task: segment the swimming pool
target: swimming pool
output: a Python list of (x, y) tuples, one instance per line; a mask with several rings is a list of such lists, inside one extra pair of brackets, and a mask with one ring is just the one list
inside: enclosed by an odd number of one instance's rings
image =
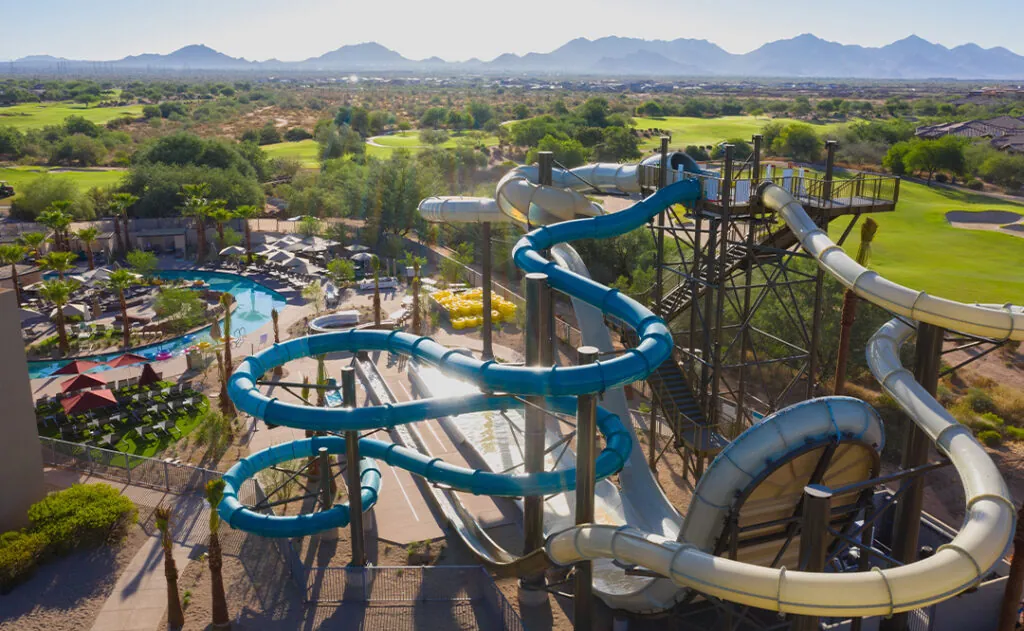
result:
[[(207, 283), (210, 289), (228, 292), (234, 296), (238, 305), (232, 316), (232, 336), (239, 337), (252, 332), (271, 322), (271, 309), (282, 309), (287, 299), (279, 293), (248, 278), (228, 273), (190, 270), (162, 270), (155, 273), (159, 278), (181, 280), (201, 280)], [(208, 327), (198, 331), (158, 343), (132, 349), (132, 351), (156, 361), (158, 355), (163, 359), (181, 354), (186, 348), (203, 341), (210, 340)], [(49, 376), (53, 371), (66, 364), (68, 360), (51, 361), (28, 361), (30, 379)], [(104, 362), (124, 353), (120, 351), (88, 356), (90, 360)], [(99, 367), (89, 372), (101, 372), (109, 368)]]

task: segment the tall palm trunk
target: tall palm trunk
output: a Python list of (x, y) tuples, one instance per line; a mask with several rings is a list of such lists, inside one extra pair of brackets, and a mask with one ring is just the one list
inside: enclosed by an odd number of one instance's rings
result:
[(243, 218), (244, 223), (245, 227), (245, 235), (247, 255), (247, 264), (251, 265), (253, 256), (251, 240), (251, 231), (248, 218)]
[(20, 305), (22, 301), (22, 296), (20, 283), (19, 281), (16, 263), (11, 262), (11, 275), (13, 288), (15, 292), (16, 298), (17, 303)]
[(236, 412), (233, 403), (228, 395), (227, 384), (232, 372), (232, 366), (233, 360), (231, 352), (231, 346), (232, 342), (231, 333), (231, 307), (230, 294), (223, 294), (229, 299), (221, 299), (225, 309), (225, 314), (223, 328), (223, 360), (224, 364), (222, 370), (220, 399), (219, 401), (221, 409), (224, 415), (230, 417), (235, 416)]
[(127, 304), (124, 295), (123, 289), (119, 289), (118, 292), (119, 301), (122, 314), (123, 344), (125, 349), (130, 348), (130, 330)]
[(87, 242), (84, 245), (86, 251), (88, 263), (89, 270), (91, 271), (95, 269), (94, 260), (94, 256), (91, 244)]
[[(275, 345), (280, 343), (279, 328), (279, 312), (273, 308), (271, 313), (273, 326), (274, 340)], [(283, 374), (283, 366), (279, 365), (273, 369), (273, 377), (280, 378)]]
[(122, 226), (124, 234), (123, 243), (123, 247), (122, 254), (128, 251), (131, 247), (130, 243), (129, 226), (129, 222), (127, 214), (127, 210), (126, 209), (122, 217)]
[(113, 217), (115, 242), (115, 252), (118, 253), (122, 252), (124, 247), (123, 245), (120, 224), (120, 215), (116, 212), (111, 216)]
[(196, 219), (198, 241), (197, 239), (198, 257), (200, 261), (204, 261), (206, 257), (206, 228), (205, 219), (201, 216), (197, 216)]
[[(179, 596), (178, 585), (178, 573), (172, 552), (172, 542), (169, 530), (169, 509), (162, 507), (158, 509), (157, 525), (161, 533), (161, 543), (164, 555), (164, 569), (167, 586), (168, 606), (168, 627), (178, 629), (184, 626), (184, 615)], [(163, 511), (162, 516), (159, 511)]]
[[(208, 563), (211, 574), (212, 621), (215, 628), (230, 628), (230, 622), (222, 574), (223, 558), (218, 534), (211, 531), (209, 540), (208, 557)], [(210, 509), (215, 510), (215, 507)]]
[(63, 311), (63, 305), (57, 305), (57, 312), (56, 316), (59, 342), (59, 348), (63, 356), (69, 354), (70, 350), (65, 323), (65, 317)]
[(217, 222), (218, 242), (218, 250), (223, 250), (225, 247), (224, 222)]

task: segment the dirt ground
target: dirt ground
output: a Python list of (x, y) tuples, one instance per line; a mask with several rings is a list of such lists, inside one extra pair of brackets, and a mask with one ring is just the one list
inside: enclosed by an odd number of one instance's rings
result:
[(111, 594), (120, 575), (149, 537), (139, 525), (133, 525), (121, 544), (82, 551), (42, 565), (31, 579), (0, 599), (0, 631), (78, 631), (91, 628), (103, 605)]

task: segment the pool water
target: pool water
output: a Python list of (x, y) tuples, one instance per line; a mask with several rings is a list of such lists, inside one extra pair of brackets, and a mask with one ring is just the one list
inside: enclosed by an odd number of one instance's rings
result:
[[(163, 270), (156, 273), (159, 278), (181, 280), (204, 280), (210, 288), (217, 291), (227, 291), (235, 297), (238, 305), (232, 316), (232, 336), (240, 337), (256, 330), (271, 322), (271, 312), (274, 308), (281, 310), (286, 302), (285, 296), (246, 277), (219, 272), (184, 270)], [(161, 361), (183, 353), (185, 349), (203, 341), (210, 341), (209, 326), (201, 330), (159, 343), (131, 349), (136, 353), (155, 361)], [(30, 378), (47, 377), (54, 371), (66, 364), (68, 360), (51, 361), (28, 361)], [(119, 350), (114, 352), (88, 356), (90, 360), (104, 362), (120, 355), (124, 352)], [(109, 368), (102, 366), (88, 372), (101, 372)]]

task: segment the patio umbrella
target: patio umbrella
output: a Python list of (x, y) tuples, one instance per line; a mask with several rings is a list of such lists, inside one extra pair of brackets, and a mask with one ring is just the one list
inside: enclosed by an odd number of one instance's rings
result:
[(344, 248), (347, 251), (353, 253), (361, 253), (369, 251), (369, 247), (362, 245), (351, 245)]
[(255, 245), (252, 250), (255, 254), (266, 254), (278, 251), (275, 247), (269, 244), (265, 243), (263, 244)]
[(20, 319), (22, 322), (33, 319), (39, 318), (43, 318), (43, 314), (38, 311), (32, 309), (21, 307), (23, 308), (19, 308)]
[(112, 368), (116, 368), (140, 363), (144, 363), (149, 360), (144, 356), (128, 352), (130, 353), (125, 353), (107, 362), (106, 365)]
[[(91, 314), (85, 305), (81, 303), (67, 303), (62, 309), (65, 316), (72, 317), (80, 317), (87, 320)], [(50, 317), (52, 319), (56, 318), (57, 310), (55, 308), (51, 310)]]
[(87, 371), (102, 365), (102, 363), (85, 360), (74, 360), (49, 374), (54, 375), (75, 375), (87, 372)]
[(147, 363), (144, 366), (139, 379), (139, 386), (151, 385), (160, 381), (160, 377), (156, 372), (152, 365)]
[(286, 261), (292, 258), (294, 256), (283, 250), (277, 250), (268, 256), (268, 260), (275, 262), (281, 262)]
[(230, 256), (235, 255), (240, 256), (246, 254), (246, 250), (239, 246), (230, 246), (220, 250), (219, 254), (222, 256)]
[(362, 263), (363, 262), (371, 261), (373, 259), (373, 255), (365, 252), (360, 252), (350, 257), (351, 260)]
[(62, 400), (61, 404), (66, 414), (78, 414), (90, 410), (117, 405), (118, 402), (113, 392), (108, 389), (86, 391), (68, 398)]
[(284, 246), (283, 249), (289, 252), (297, 252), (305, 250), (307, 246), (301, 242), (297, 242), (295, 243), (291, 243)]
[(101, 386), (106, 386), (106, 381), (93, 375), (85, 374), (80, 374), (72, 378), (64, 381), (61, 385), (62, 392), (68, 392)]

